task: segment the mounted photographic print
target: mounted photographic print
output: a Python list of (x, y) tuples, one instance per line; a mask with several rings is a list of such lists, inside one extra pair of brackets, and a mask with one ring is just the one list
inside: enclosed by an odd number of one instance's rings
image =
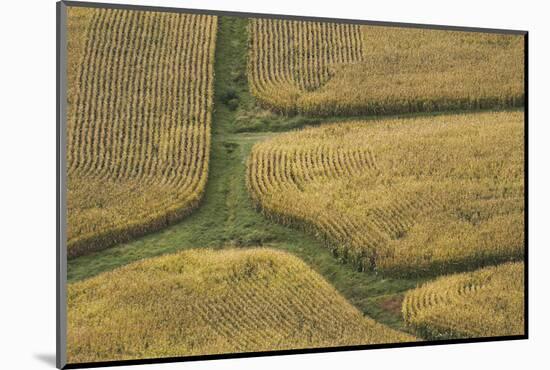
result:
[(58, 2), (58, 368), (69, 368), (249, 356), (426, 345), (527, 338), (526, 210), (527, 120), (527, 32), (435, 26), (73, 2)]

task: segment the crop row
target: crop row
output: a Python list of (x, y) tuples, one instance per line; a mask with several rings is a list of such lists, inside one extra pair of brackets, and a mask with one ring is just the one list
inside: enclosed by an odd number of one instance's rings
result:
[(407, 293), (402, 305), (403, 315), (406, 323), (418, 331), (422, 336), (433, 339), (447, 339), (454, 338), (517, 335), (524, 335), (524, 264), (519, 262), (494, 266), (471, 272), (442, 277), (427, 283)]
[(100, 249), (162, 227), (185, 215), (198, 205), (207, 181), (213, 86), (213, 64), (217, 18), (212, 16), (104, 9), (85, 10), (70, 7), (69, 16), (69, 59), (69, 100), (67, 140), (68, 184), (68, 255), (72, 257)]
[(524, 105), (523, 37), (516, 35), (445, 31), (301, 21), (258, 19), (251, 19), (249, 24), (250, 40), (248, 59), (248, 78), (250, 91), (264, 107), (286, 114), (298, 113), (317, 116), (384, 114), (511, 107)]
[(197, 249), (166, 256), (144, 260), (81, 282), (68, 285), (68, 356), (70, 362), (86, 362), (109, 359), (114, 360), (259, 351), (412, 341), (414, 337), (391, 329), (365, 317), (314, 271), (294, 256), (281, 252), (264, 249), (232, 250), (214, 251), (206, 249)]
[(254, 201), (266, 215), (284, 224), (298, 226), (322, 238), (335, 254), (363, 270), (372, 270), (396, 276), (436, 275), (522, 258), (524, 241), (523, 228), (523, 167), (522, 112), (509, 113), (491, 113), (331, 124), (281, 135), (254, 145), (248, 162), (247, 185)]

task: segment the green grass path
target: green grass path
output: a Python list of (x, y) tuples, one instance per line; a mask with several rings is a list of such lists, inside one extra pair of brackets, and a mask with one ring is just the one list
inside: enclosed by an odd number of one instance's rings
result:
[(72, 282), (90, 277), (140, 259), (152, 257), (185, 249), (207, 247), (211, 248), (263, 246), (285, 250), (296, 255), (318, 272), (360, 310), (375, 319), (398, 329), (404, 329), (400, 313), (402, 293), (406, 290), (415, 287), (419, 280), (406, 280), (386, 279), (369, 272), (358, 272), (351, 266), (340, 262), (319, 240), (299, 230), (285, 227), (271, 222), (254, 209), (247, 192), (245, 184), (246, 159), (254, 143), (277, 134), (275, 131), (287, 130), (309, 124), (316, 123), (315, 119), (300, 117), (290, 118), (271, 114), (256, 107), (253, 99), (249, 94), (246, 80), (247, 20), (234, 17), (219, 17), (219, 23), (215, 71), (215, 110), (213, 114), (212, 142), (209, 178), (202, 204), (195, 212), (180, 222), (160, 231), (121, 245), (100, 252), (70, 260), (68, 267), (68, 281)]

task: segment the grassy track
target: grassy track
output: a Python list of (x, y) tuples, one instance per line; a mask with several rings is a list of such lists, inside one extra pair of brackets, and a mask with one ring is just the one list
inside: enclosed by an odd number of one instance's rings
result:
[[(313, 237), (302, 232), (272, 223), (255, 210), (248, 196), (245, 183), (246, 159), (254, 143), (274, 135), (270, 130), (276, 127), (277, 131), (298, 127), (315, 122), (298, 116), (290, 119), (269, 114), (254, 107), (253, 99), (249, 94), (246, 79), (246, 19), (221, 17), (218, 30), (215, 72), (215, 90), (211, 153), (209, 176), (202, 203), (198, 209), (183, 221), (160, 231), (110, 249), (68, 261), (68, 282), (85, 279), (141, 259), (190, 248), (207, 247), (215, 249), (227, 247), (267, 246), (288, 251), (300, 258), (318, 272), (354, 305), (366, 314), (379, 321), (397, 329), (404, 329), (400, 308), (403, 292), (416, 286), (419, 280), (403, 280), (383, 279), (371, 273), (360, 272), (338, 260)], [(231, 99), (238, 100), (238, 107), (234, 109)]]

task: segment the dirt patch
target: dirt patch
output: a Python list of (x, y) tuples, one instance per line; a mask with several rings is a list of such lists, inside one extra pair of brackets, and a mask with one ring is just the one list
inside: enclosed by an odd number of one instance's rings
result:
[(379, 304), (382, 309), (386, 311), (388, 311), (396, 315), (401, 315), (401, 309), (404, 296), (400, 294), (399, 295), (395, 295), (388, 298), (381, 299)]

